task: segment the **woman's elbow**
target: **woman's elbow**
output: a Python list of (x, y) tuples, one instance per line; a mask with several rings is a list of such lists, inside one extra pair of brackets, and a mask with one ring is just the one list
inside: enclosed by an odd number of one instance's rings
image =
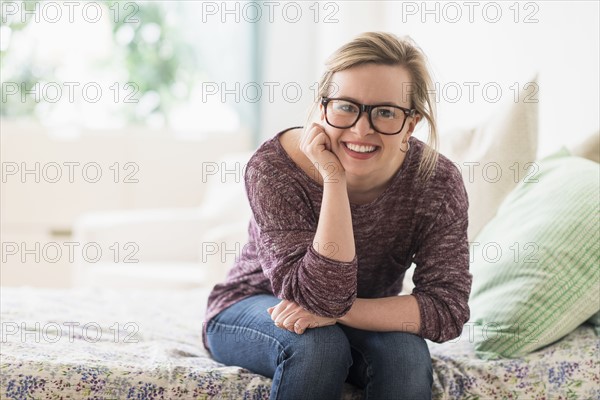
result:
[(269, 277), (274, 295), (279, 298), (293, 301), (301, 306), (308, 311), (316, 315), (332, 318), (338, 318), (346, 314), (352, 306), (357, 296), (357, 281), (355, 276), (350, 279), (311, 279), (298, 271), (293, 270), (288, 273)]
[(449, 312), (449, 316), (447, 318), (443, 318), (446, 320), (440, 328), (440, 334), (436, 342), (440, 343), (455, 339), (461, 335), (465, 324), (466, 324), (469, 319), (470, 315), (468, 304), (465, 304), (455, 308)]
[(352, 306), (357, 296), (356, 290), (344, 292), (338, 292), (334, 293), (330, 291), (319, 293), (308, 288), (302, 288), (305, 290), (300, 290), (295, 297), (296, 302), (308, 311), (316, 315), (331, 318), (340, 318), (348, 312)]

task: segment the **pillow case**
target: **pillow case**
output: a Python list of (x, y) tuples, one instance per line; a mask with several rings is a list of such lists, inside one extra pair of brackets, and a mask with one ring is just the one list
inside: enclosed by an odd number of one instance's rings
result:
[[(600, 131), (598, 131), (587, 137), (582, 141), (575, 144), (568, 148), (572, 155), (588, 159), (600, 164)], [(600, 336), (600, 312), (598, 312), (587, 321), (594, 326), (595, 331), (598, 336)], [(600, 308), (600, 297), (598, 301)]]
[(599, 210), (600, 176), (598, 164), (578, 157), (572, 157), (565, 149), (536, 163), (537, 172), (530, 181), (521, 183), (506, 199), (493, 219), (487, 224), (471, 247), (473, 283), (470, 303), (476, 353), (480, 358), (490, 359), (521, 356), (560, 339), (599, 311), (600, 287), (599, 283), (600, 235)]
[[(518, 98), (520, 102), (514, 102), (512, 96), (508, 96), (488, 122), (471, 129), (460, 129), (441, 133), (439, 151), (455, 163), (461, 171), (469, 201), (469, 216), (468, 237), (471, 242), (480, 231), (495, 214), (498, 208), (507, 195), (522, 181), (529, 177), (529, 166), (536, 160), (538, 137), (538, 100), (530, 100), (530, 85), (525, 85)], [(530, 84), (536, 84), (535, 78)]]

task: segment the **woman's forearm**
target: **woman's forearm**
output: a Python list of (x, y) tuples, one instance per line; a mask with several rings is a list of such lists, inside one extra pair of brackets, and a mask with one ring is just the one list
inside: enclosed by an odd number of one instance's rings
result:
[(419, 307), (416, 298), (411, 295), (404, 295), (373, 299), (361, 298), (356, 299), (350, 311), (343, 316), (337, 319), (337, 322), (354, 328), (372, 331), (386, 332), (387, 331), (400, 331), (418, 334), (420, 330), (420, 316)]
[(324, 185), (320, 214), (317, 229), (314, 237), (313, 244), (315, 251), (324, 256), (332, 259), (344, 262), (349, 262), (353, 260), (355, 256), (355, 246), (350, 207), (345, 178), (342, 174), (334, 179), (325, 180)]

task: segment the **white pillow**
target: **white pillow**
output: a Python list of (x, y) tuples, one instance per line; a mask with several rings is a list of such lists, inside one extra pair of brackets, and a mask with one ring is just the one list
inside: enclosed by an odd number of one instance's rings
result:
[(600, 131), (599, 131), (587, 137), (582, 141), (570, 147), (569, 150), (572, 155), (588, 159), (597, 163), (600, 163)]
[(208, 171), (205, 182), (207, 183), (206, 194), (200, 207), (203, 213), (216, 222), (212, 227), (204, 232), (200, 237), (199, 260), (205, 275), (204, 285), (210, 287), (225, 280), (228, 271), (239, 256), (248, 239), (247, 229), (251, 216), (251, 210), (249, 206), (245, 189), (244, 176), (246, 165), (253, 152), (231, 154), (207, 165), (206, 171)]
[(247, 218), (234, 222), (217, 226), (203, 234), (201, 238), (201, 244), (199, 254), (199, 258), (204, 274), (203, 286), (212, 287), (218, 283), (224, 282), (228, 272), (241, 255), (244, 248), (247, 244), (248, 238), (248, 228), (250, 216)]
[(244, 176), (246, 165), (253, 152), (242, 152), (240, 153), (232, 153), (227, 155), (215, 162), (208, 162), (205, 168), (206, 176), (202, 177), (207, 186), (206, 187), (205, 195), (200, 206), (202, 212), (216, 219), (221, 223), (228, 223), (243, 220), (248, 221), (251, 212), (245, 189)]
[(495, 214), (502, 201), (514, 187), (535, 172), (534, 160), (536, 159), (538, 134), (538, 104), (536, 99), (526, 102), (531, 90), (524, 90), (519, 96), (520, 102), (508, 101), (500, 104), (498, 110), (488, 122), (471, 129), (462, 129), (440, 134), (440, 152), (456, 163), (462, 173), (469, 199), (469, 222), (468, 233), (469, 241), (473, 241), (479, 232)]

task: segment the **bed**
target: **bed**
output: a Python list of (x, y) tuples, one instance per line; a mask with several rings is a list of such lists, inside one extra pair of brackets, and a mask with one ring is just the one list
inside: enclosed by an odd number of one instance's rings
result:
[[(59, 289), (20, 288), (1, 288), (1, 399), (268, 399), (271, 380), (241, 368), (225, 366), (213, 361), (201, 345), (201, 329), (208, 290), (204, 289), (173, 290)], [(469, 337), (469, 324), (460, 338), (443, 344), (429, 343), (434, 367), (434, 399), (600, 399), (600, 340), (591, 326), (584, 324), (560, 341), (522, 358), (484, 361), (475, 357)], [(346, 383), (343, 399), (361, 399), (361, 390)]]
[[(243, 182), (214, 175), (207, 183), (206, 196), (199, 207), (188, 210), (136, 210), (97, 212), (82, 216), (74, 226), (74, 240), (79, 243), (98, 243), (108, 249), (113, 243), (138, 243), (140, 264), (116, 263), (109, 259), (98, 262), (76, 261), (73, 289), (1, 288), (0, 399), (267, 399), (272, 381), (242, 368), (222, 365), (212, 360), (202, 346), (201, 333), (207, 297), (212, 284), (221, 282), (231, 264), (228, 258), (235, 244), (246, 243), (249, 214)], [(442, 344), (429, 343), (434, 369), (433, 399), (439, 400), (510, 399), (515, 400), (600, 399), (600, 340), (593, 325), (583, 322), (596, 311), (596, 329), (600, 326), (599, 282), (598, 255), (600, 250), (597, 225), (584, 236), (568, 241), (561, 235), (555, 235), (575, 254), (596, 254), (586, 266), (593, 290), (583, 291), (573, 284), (583, 271), (565, 249), (536, 237), (542, 226), (555, 231), (557, 214), (537, 205), (510, 209), (526, 197), (527, 185), (513, 181), (514, 165), (529, 165), (537, 158), (537, 102), (506, 103), (491, 120), (478, 127), (444, 134), (445, 153), (460, 166), (496, 164), (506, 172), (501, 181), (471, 180), (468, 167), (462, 169), (469, 196), (469, 240), (484, 243), (503, 243), (509, 263), (471, 263), (480, 287), (485, 284), (483, 267), (515, 275), (518, 285), (512, 287), (517, 295), (534, 293), (527, 278), (542, 277), (537, 299), (508, 298), (505, 291), (470, 302), (472, 314), (494, 311), (509, 300), (523, 308), (549, 311), (552, 317), (581, 317), (545, 346), (523, 356), (486, 361), (476, 357), (471, 324), (466, 325), (462, 337)], [(597, 220), (598, 164), (590, 164), (585, 168), (594, 172), (590, 185), (577, 185), (595, 193), (577, 196), (571, 205), (580, 205), (582, 199), (590, 200), (593, 217), (570, 220), (575, 228), (563, 227), (579, 234), (584, 232), (581, 221)], [(549, 261), (526, 265), (525, 256), (512, 263), (514, 243), (527, 244), (533, 240), (540, 245), (536, 257), (558, 248), (561, 254), (550, 254)], [(599, 162), (597, 132), (573, 154)], [(547, 279), (560, 289), (546, 302), (544, 277), (539, 272), (556, 262), (559, 274), (550, 271)], [(556, 165), (556, 170), (573, 174), (564, 178), (573, 184), (581, 175), (572, 168), (576, 161), (563, 155), (565, 164)], [(236, 154), (223, 159), (218, 165), (244, 165), (250, 154)], [(199, 257), (201, 244), (221, 244), (211, 257)], [(343, 399), (361, 399), (361, 390), (346, 384)], [(571, 300), (581, 293), (580, 302), (557, 310), (557, 303)], [(568, 204), (553, 195), (544, 204)], [(542, 332), (557, 333), (556, 326), (568, 326), (562, 322)], [(543, 199), (532, 190), (528, 196)], [(524, 236), (514, 236), (516, 226)], [(533, 188), (546, 187), (537, 181)], [(589, 248), (578, 249), (589, 241)], [(513, 220), (526, 211), (527, 216)]]

